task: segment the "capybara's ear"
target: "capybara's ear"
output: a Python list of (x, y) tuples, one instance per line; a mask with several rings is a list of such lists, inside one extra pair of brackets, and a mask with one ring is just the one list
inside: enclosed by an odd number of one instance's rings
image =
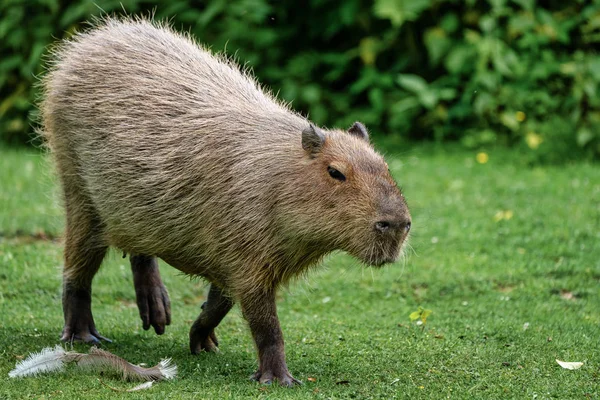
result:
[(325, 141), (325, 136), (323, 132), (317, 127), (311, 123), (308, 128), (304, 129), (302, 132), (302, 145), (303, 149), (309, 153), (313, 157), (317, 155), (320, 151)]
[(369, 136), (368, 132), (366, 128), (363, 124), (359, 122), (355, 122), (348, 130), (348, 133), (366, 141), (367, 142), (369, 142)]

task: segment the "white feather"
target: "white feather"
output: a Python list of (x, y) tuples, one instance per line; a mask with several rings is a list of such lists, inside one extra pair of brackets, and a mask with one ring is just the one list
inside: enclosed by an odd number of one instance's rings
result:
[[(171, 358), (161, 360), (159, 364), (150, 368), (145, 368), (131, 364), (126, 360), (107, 351), (92, 347), (88, 354), (65, 351), (59, 344), (52, 348), (45, 348), (38, 353), (33, 353), (24, 360), (17, 363), (14, 370), (9, 372), (9, 377), (20, 377), (36, 375), (48, 372), (63, 371), (66, 364), (73, 363), (82, 368), (89, 367), (102, 369), (106, 368), (110, 368), (123, 373), (124, 378), (153, 380), (170, 379), (174, 378), (177, 373), (177, 366), (171, 363)], [(135, 389), (149, 388), (149, 385)]]
[(125, 391), (130, 392), (136, 391), (143, 390), (151, 388), (154, 382), (155, 381), (150, 381), (141, 384)]
[(19, 377), (30, 376), (48, 372), (61, 371), (64, 369), (64, 357), (66, 353), (64, 349), (59, 345), (57, 345), (53, 348), (48, 347), (43, 349), (38, 353), (33, 353), (24, 360), (18, 362), (13, 370), (8, 373), (10, 378)]
[(160, 361), (159, 365), (159, 369), (163, 376), (163, 379), (171, 379), (175, 377), (177, 373), (177, 366), (175, 365), (171, 365), (171, 358), (167, 358), (169, 359), (164, 359)]

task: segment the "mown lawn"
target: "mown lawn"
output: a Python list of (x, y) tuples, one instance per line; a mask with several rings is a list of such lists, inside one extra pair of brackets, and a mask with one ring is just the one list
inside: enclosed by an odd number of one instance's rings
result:
[[(343, 253), (330, 256), (324, 266), (282, 292), (278, 305), (287, 345), (287, 358), (290, 371), (305, 384), (292, 389), (260, 385), (247, 379), (257, 366), (251, 337), (237, 307), (218, 328), (222, 353), (193, 356), (188, 353), (188, 330), (204, 298), (206, 287), (202, 281), (191, 280), (163, 263), (160, 268), (172, 300), (173, 323), (162, 337), (141, 329), (128, 262), (115, 251), (107, 260), (94, 282), (93, 312), (100, 332), (115, 341), (104, 348), (135, 363), (155, 364), (162, 358), (171, 357), (180, 369), (176, 380), (159, 383), (147, 391), (126, 394), (128, 398), (365, 398), (537, 398), (580, 399), (600, 397), (600, 166), (591, 164), (527, 167), (518, 156), (504, 150), (491, 151), (487, 163), (478, 163), (475, 154), (451, 148), (439, 149), (427, 145), (397, 153), (387, 150), (390, 168), (404, 190), (413, 214), (413, 232), (406, 262), (379, 269), (364, 268)], [(8, 373), (18, 360), (30, 353), (57, 344), (62, 326), (61, 293), (62, 212), (50, 166), (43, 156), (31, 151), (0, 149), (0, 398), (113, 398), (116, 394), (101, 383), (121, 388), (134, 387), (113, 375), (74, 371), (32, 378), (10, 379)], [(421, 306), (433, 312), (421, 327), (408, 317)], [(579, 370), (563, 370), (554, 359), (585, 362)], [(87, 352), (87, 346), (77, 345), (76, 349)]]

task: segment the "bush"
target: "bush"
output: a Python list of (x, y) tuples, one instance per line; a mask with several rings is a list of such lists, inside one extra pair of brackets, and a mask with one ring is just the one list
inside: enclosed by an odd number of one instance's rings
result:
[[(217, 51), (224, 50), (254, 69), (260, 80), (316, 122), (328, 126), (348, 126), (355, 120), (362, 120), (376, 134), (396, 135), (408, 139), (457, 140), (471, 148), (505, 144), (527, 149), (533, 160), (558, 161), (579, 157), (594, 158), (600, 156), (600, 58), (595, 50), (600, 41), (600, 3), (580, 0), (569, 2), (559, 1), (511, 0), (466, 1), (450, 0), (377, 0), (372, 3), (358, 0), (291, 2), (276, 6), (265, 0), (214, 0), (200, 7), (190, 0), (179, 0), (159, 3), (130, 0), (99, 2), (104, 12), (150, 13), (153, 9), (158, 19), (170, 17), (177, 29), (191, 30), (194, 35)], [(6, 55), (0, 61), (0, 139), (9, 142), (24, 142), (31, 138), (36, 75), (42, 71), (40, 57), (52, 41), (69, 35), (91, 16), (102, 13), (90, 0), (78, 0), (65, 5), (57, 0), (34, 0), (26, 2), (4, 0), (0, 6), (0, 51)]]

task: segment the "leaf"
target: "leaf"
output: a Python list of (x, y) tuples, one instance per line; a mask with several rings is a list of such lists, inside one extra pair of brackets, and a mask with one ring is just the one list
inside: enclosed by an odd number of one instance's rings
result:
[(448, 71), (452, 74), (463, 74), (471, 72), (473, 69), (474, 64), (471, 62), (475, 55), (475, 52), (473, 47), (469, 45), (460, 44), (456, 44), (449, 52), (445, 58), (445, 66)]
[(508, 111), (500, 114), (500, 120), (502, 124), (508, 128), (513, 131), (517, 131), (518, 130), (520, 126), (518, 121), (515, 116), (514, 112), (508, 112)]
[(438, 65), (443, 56), (444, 56), (451, 47), (453, 43), (447, 36), (445, 31), (439, 27), (435, 27), (425, 31), (423, 38), (425, 44), (428, 52), (429, 58), (431, 62), (434, 66)]
[(593, 140), (594, 136), (594, 135), (591, 130), (585, 127), (582, 127), (578, 129), (576, 138), (577, 144), (581, 147), (582, 147), (586, 146), (589, 142)]
[(426, 323), (427, 317), (432, 314), (432, 310), (426, 309), (424, 309), (421, 314), (421, 321), (422, 319), (423, 323)]
[(515, 3), (519, 5), (524, 9), (530, 11), (532, 11), (534, 8), (535, 4), (535, 0), (513, 0), (514, 2)]
[(399, 74), (397, 78), (397, 83), (406, 90), (416, 94), (421, 105), (428, 109), (433, 109), (437, 104), (439, 100), (438, 93), (431, 89), (426, 80), (416, 74)]
[(419, 107), (419, 101), (414, 97), (407, 97), (407, 98), (400, 100), (394, 104), (393, 104), (391, 108), (392, 112), (396, 115), (401, 114)]
[(424, 91), (419, 93), (418, 97), (421, 104), (426, 108), (430, 110), (434, 108), (438, 103), (439, 98), (438, 97), (437, 93), (434, 92), (430, 90), (426, 90)]
[(460, 21), (458, 17), (457, 17), (455, 13), (446, 13), (446, 14), (442, 19), (440, 23), (440, 26), (445, 32), (450, 33), (454, 33), (458, 29), (460, 25)]
[(397, 80), (398, 84), (403, 88), (416, 94), (422, 91), (426, 91), (428, 89), (428, 85), (426, 81), (421, 77), (417, 75), (411, 74), (399, 74)]
[(393, 26), (400, 27), (404, 22), (416, 20), (422, 12), (430, 6), (431, 0), (377, 0), (374, 5), (373, 11), (376, 16), (383, 19), (389, 19)]
[(82, 2), (82, 3), (74, 5), (65, 9), (61, 16), (59, 23), (60, 27), (67, 27), (79, 21), (85, 20), (87, 15), (88, 15), (93, 11), (95, 11), (91, 8), (96, 6), (91, 2)]
[(439, 95), (440, 99), (445, 100), (447, 101), (452, 100), (456, 97), (457, 93), (456, 89), (452, 88), (444, 88), (440, 90), (439, 91)]
[(373, 108), (373, 112), (378, 112), (382, 113), (385, 112), (387, 104), (386, 105), (384, 93), (382, 89), (377, 87), (371, 89), (368, 93), (368, 97), (371, 104)]
[(302, 99), (308, 103), (317, 103), (320, 101), (321, 97), (321, 90), (319, 86), (314, 84), (308, 84), (302, 89), (301, 94)]
[(51, 14), (56, 14), (58, 11), (60, 6), (58, 0), (38, 0), (41, 5), (45, 5), (50, 11)]
[(417, 325), (423, 325), (423, 328), (426, 323), (427, 317), (432, 314), (432, 310), (426, 309), (419, 307), (417, 311), (413, 312), (409, 315), (409, 318), (413, 321), (417, 320)]
[(573, 370), (581, 368), (583, 366), (583, 362), (567, 362), (556, 359), (556, 361), (562, 368), (570, 370)]
[(543, 141), (543, 140), (542, 136), (534, 132), (528, 132), (525, 137), (525, 140), (527, 144), (530, 148), (534, 150), (538, 148)]
[(364, 64), (368, 65), (372, 65), (375, 63), (377, 55), (379, 51), (380, 46), (380, 42), (377, 38), (373, 37), (366, 37), (361, 40), (359, 44), (359, 53), (360, 57)]

